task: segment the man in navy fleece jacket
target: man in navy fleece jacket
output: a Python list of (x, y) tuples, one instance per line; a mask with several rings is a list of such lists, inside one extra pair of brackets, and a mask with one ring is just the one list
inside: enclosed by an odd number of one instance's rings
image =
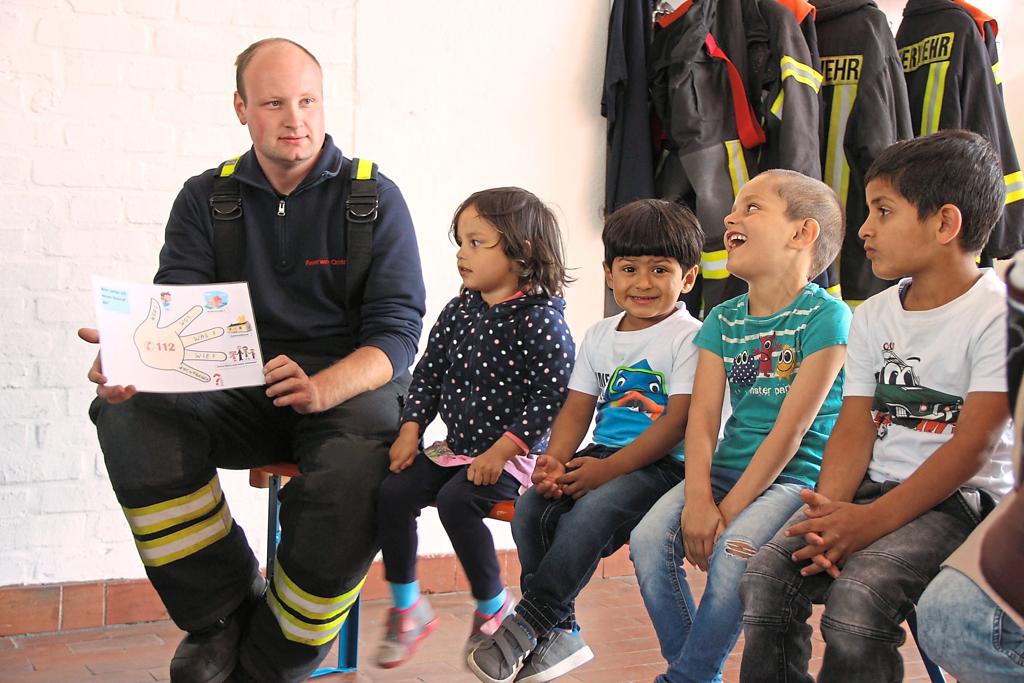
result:
[[(107, 386), (98, 357), (89, 374), (99, 395), (90, 408), (114, 491), (124, 510), (149, 577), (177, 625), (188, 632), (171, 661), (171, 681), (304, 681), (330, 648), (355, 600), (378, 546), (374, 526), (377, 489), (387, 471), (389, 446), (396, 430), (424, 315), (424, 287), (412, 220), (399, 190), (387, 177), (379, 176), (380, 213), (375, 225), (371, 264), (356, 331), (347, 319), (345, 305), (345, 197), (351, 165), (324, 130), (321, 66), (305, 48), (284, 39), (266, 39), (247, 48), (237, 59), (235, 113), (250, 133), (254, 146), (237, 161), (235, 172), (242, 198), (245, 252), (240, 269), (250, 288), (266, 365), (266, 386), (205, 393), (136, 395), (133, 387)], [(267, 588), (241, 528), (232, 521), (215, 468), (251, 468), (284, 459), (296, 461), (303, 474), (281, 491), (281, 537), (272, 584)], [(155, 281), (164, 285), (217, 282), (210, 200), (216, 168), (189, 179), (173, 204)], [(83, 339), (97, 341), (96, 330), (80, 330)]]

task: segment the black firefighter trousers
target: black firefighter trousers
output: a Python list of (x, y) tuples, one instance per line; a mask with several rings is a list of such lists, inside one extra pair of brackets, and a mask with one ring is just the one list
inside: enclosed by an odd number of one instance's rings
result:
[(186, 631), (200, 630), (234, 611), (248, 595), (259, 568), (241, 528), (232, 521), (215, 468), (245, 469), (291, 459), (303, 474), (281, 490), (281, 537), (273, 582), (243, 631), (240, 660), (247, 672), (262, 682), (304, 681), (326, 654), (345, 619), (379, 546), (375, 526), (377, 491), (388, 469), (388, 450), (399, 423), (400, 408), (409, 380), (407, 373), (381, 388), (319, 414), (299, 415), (289, 408), (275, 408), (260, 387), (194, 394), (142, 394), (115, 406), (97, 398), (90, 408), (114, 492), (125, 513), (149, 577), (176, 624)]

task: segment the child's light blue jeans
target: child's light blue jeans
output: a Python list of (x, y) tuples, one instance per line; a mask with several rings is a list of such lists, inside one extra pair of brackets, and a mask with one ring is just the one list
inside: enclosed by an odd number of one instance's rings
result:
[(923, 649), (940, 667), (960, 680), (978, 683), (1007, 683), (1024, 680), (1024, 631), (971, 579), (953, 567), (945, 567), (928, 586), (917, 605), (918, 636)]
[[(801, 505), (799, 491), (807, 486), (789, 479), (774, 484), (734, 519), (715, 545), (710, 561), (706, 587), (698, 608), (687, 583), (680, 518), (684, 503), (684, 484), (680, 483), (660, 498), (630, 536), (630, 555), (635, 567), (642, 597), (658, 636), (662, 654), (668, 664), (668, 671), (657, 679), (664, 682), (720, 681), (722, 668), (742, 629), (742, 608), (738, 588), (749, 558), (772, 537)], [(712, 467), (712, 487), (716, 503), (720, 501), (743, 473), (731, 469)]]

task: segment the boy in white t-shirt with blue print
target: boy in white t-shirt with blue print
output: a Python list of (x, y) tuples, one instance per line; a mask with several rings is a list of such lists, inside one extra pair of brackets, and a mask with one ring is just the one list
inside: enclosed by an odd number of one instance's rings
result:
[(1004, 206), (1005, 187), (998, 157), (985, 139), (967, 131), (949, 130), (893, 145), (878, 156), (865, 178), (869, 215), (859, 232), (876, 277), (901, 281), (857, 307), (849, 336), (846, 385), (840, 415), (826, 448), (817, 490), (800, 492), (806, 506), (750, 562), (742, 583), (745, 637), (741, 676), (744, 681), (809, 681), (810, 628), (806, 623), (813, 602), (825, 602), (821, 625), (826, 644), (818, 681), (902, 681), (904, 668), (898, 648), (906, 638), (901, 625), (942, 563), (967, 537), (991, 504), (1010, 489), (1012, 479), (1006, 381), (1005, 288), (990, 269), (979, 269), (975, 262)]
[[(657, 682), (721, 681), (723, 666), (741, 631), (742, 608), (737, 590), (748, 560), (801, 505), (799, 490), (816, 482), (822, 452), (841, 402), (843, 364), (850, 314), (847, 306), (810, 281), (832, 263), (843, 236), (843, 213), (836, 192), (820, 181), (792, 171), (776, 170), (760, 174), (742, 187), (726, 220), (727, 270), (748, 283), (748, 292), (712, 308), (695, 340), (699, 356), (686, 435), (685, 481), (664, 495), (631, 534), (630, 549), (644, 603), (654, 625), (667, 667)], [(707, 584), (698, 606), (689, 588), (683, 558), (707, 573)], [(726, 391), (732, 411), (719, 440)]]
[[(659, 497), (683, 477), (683, 443), (696, 363), (696, 347), (691, 343), (700, 326), (677, 299), (693, 287), (704, 237), (694, 215), (684, 207), (663, 200), (639, 200), (609, 215), (603, 233), (606, 281), (623, 313), (603, 320), (586, 332), (569, 384), (569, 396), (554, 423), (547, 453), (538, 458), (531, 488), (517, 502), (512, 528), (522, 568), (523, 599), (494, 635), (469, 656), (469, 667), (481, 681), (546, 682), (577, 668), (593, 657), (575, 620), (574, 601), (602, 559), (626, 543), (631, 530)], [(592, 444), (577, 452), (596, 411), (597, 417)]]

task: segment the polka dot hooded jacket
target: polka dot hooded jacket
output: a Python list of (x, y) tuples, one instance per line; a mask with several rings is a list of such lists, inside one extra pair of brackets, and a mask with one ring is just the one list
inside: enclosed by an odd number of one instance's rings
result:
[(416, 422), (424, 429), (438, 413), (448, 430), (447, 444), (454, 453), (474, 457), (485, 451), (506, 433), (527, 453), (545, 437), (566, 396), (575, 358), (575, 345), (563, 316), (565, 300), (520, 293), (490, 308), (475, 290), (464, 290), (461, 295), (448, 303), (432, 329), (425, 352), (417, 363), (401, 420)]

